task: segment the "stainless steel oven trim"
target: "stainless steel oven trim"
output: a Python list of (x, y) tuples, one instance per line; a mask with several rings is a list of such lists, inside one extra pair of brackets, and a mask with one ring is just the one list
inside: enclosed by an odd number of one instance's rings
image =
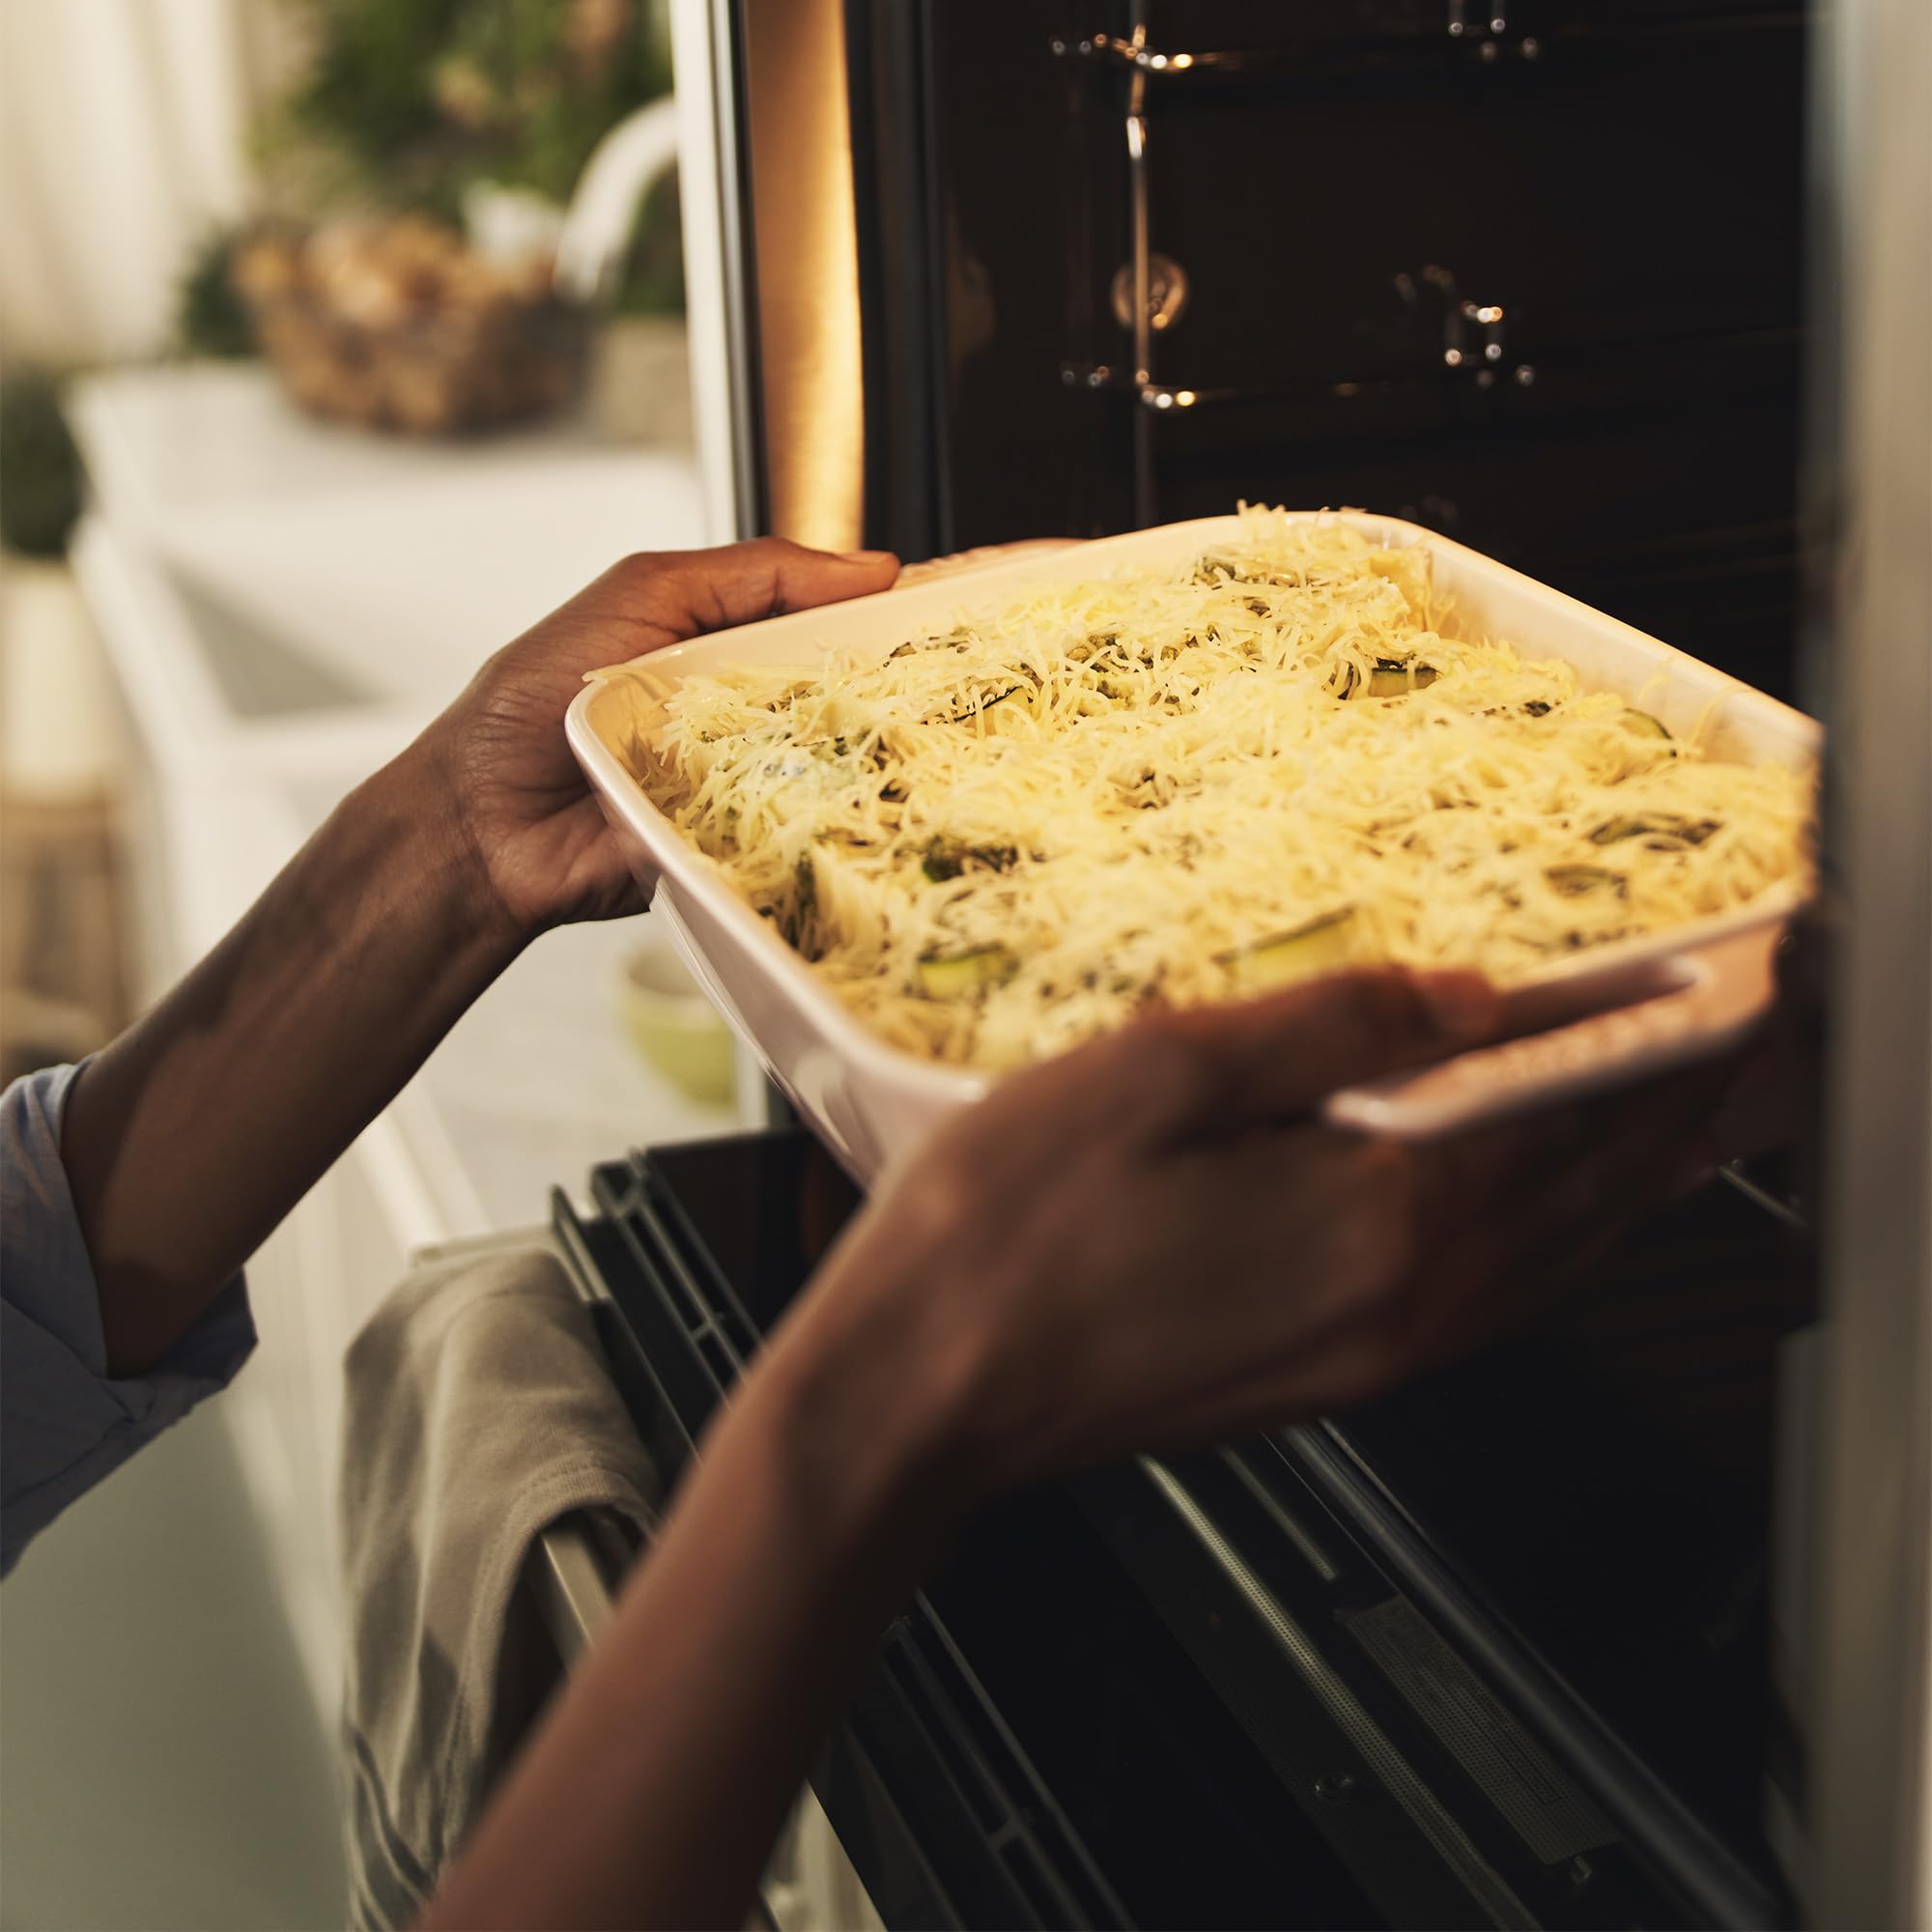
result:
[(528, 1572), (542, 1617), (566, 1669), (573, 1666), (609, 1621), (613, 1607), (612, 1591), (602, 1561), (583, 1523), (577, 1518), (567, 1518), (541, 1531)]
[(1413, 1531), (1412, 1520), (1333, 1425), (1320, 1424), (1288, 1431), (1276, 1443), (1281, 1454), (1315, 1480), (1320, 1492), (1343, 1508), (1348, 1522), (1394, 1586), (1409, 1599), (1535, 1738), (1561, 1759), (1570, 1776), (1641, 1852), (1705, 1925), (1743, 1928), (1781, 1923), (1782, 1905), (1622, 1740), (1614, 1736), (1538, 1658), (1502, 1633)]
[(1501, 1928), (1531, 1928), (1540, 1923), (1501, 1874), (1483, 1856), (1471, 1839), (1310, 1640), (1306, 1633), (1252, 1571), (1208, 1514), (1171, 1468), (1155, 1458), (1140, 1457), (1137, 1464), (1188, 1530), (1227, 1575), (1333, 1721), (1492, 1925)]
[(1815, 1595), (1795, 1609), (1802, 1633), (1797, 1662), (1809, 1755), (1800, 1886), (1811, 1921), (1827, 1926), (1932, 1923), (1932, 363), (1924, 334), (1932, 298), (1932, 15), (1920, 0), (1871, 0), (1833, 9), (1818, 39), (1813, 119), (1813, 291), (1827, 347), (1814, 369), (1813, 505), (1831, 548), (1827, 606), (1825, 902), (1838, 913), (1831, 938), (1823, 1195), (1823, 1308), (1810, 1398), (1816, 1425), (1779, 1525), (1801, 1552), (1793, 1571)]
[(753, 323), (745, 272), (738, 101), (731, 32), (731, 0), (668, 0), (676, 85), (678, 157), (695, 427), (709, 542), (722, 543), (752, 535), (757, 530), (751, 351)]

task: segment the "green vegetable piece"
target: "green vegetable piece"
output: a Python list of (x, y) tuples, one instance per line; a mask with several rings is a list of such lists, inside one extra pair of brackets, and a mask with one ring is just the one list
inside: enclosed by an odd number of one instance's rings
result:
[(926, 879), (935, 883), (943, 883), (958, 877), (972, 865), (1002, 873), (1016, 864), (1019, 856), (1017, 848), (1012, 846), (968, 846), (956, 840), (935, 838), (928, 844), (922, 865), (922, 870)]
[(1409, 661), (1383, 658), (1378, 660), (1368, 679), (1366, 695), (1372, 697), (1388, 697), (1401, 696), (1433, 683), (1438, 674), (1435, 668), (1426, 664), (1416, 665)]
[(1634, 731), (1643, 735), (1651, 736), (1669, 742), (1672, 735), (1660, 720), (1651, 714), (1634, 708), (1626, 708), (1622, 714), (1622, 722)]
[(1546, 876), (1554, 891), (1566, 897), (1579, 897), (1599, 892), (1610, 892), (1620, 898), (1627, 895), (1627, 882), (1624, 875), (1608, 868), (1587, 865), (1563, 865), (1547, 868)]
[(1287, 985), (1348, 963), (1352, 956), (1357, 916), (1352, 906), (1324, 916), (1289, 931), (1267, 937), (1219, 956), (1218, 962), (1231, 968), (1244, 988), (1260, 991)]
[(1011, 978), (1018, 969), (1018, 959), (1003, 945), (993, 944), (948, 955), (928, 954), (918, 961), (917, 972), (921, 989), (926, 997), (936, 999), (973, 998)]
[(1701, 844), (1721, 828), (1721, 821), (1711, 819), (1692, 820), (1680, 814), (1665, 812), (1652, 812), (1636, 815), (1615, 817), (1599, 826), (1589, 834), (1593, 844), (1605, 845), (1639, 837), (1651, 840), (1655, 849), (1668, 849), (1674, 846)]

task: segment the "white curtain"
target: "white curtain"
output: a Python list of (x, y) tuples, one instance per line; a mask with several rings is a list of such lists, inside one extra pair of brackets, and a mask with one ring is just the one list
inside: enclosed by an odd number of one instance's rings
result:
[(6, 355), (76, 363), (143, 356), (168, 346), (177, 284), (194, 244), (212, 226), (241, 213), (248, 198), (246, 132), (257, 107), (285, 72), (292, 51), (288, 24), (266, 0), (0, 0), (0, 349)]

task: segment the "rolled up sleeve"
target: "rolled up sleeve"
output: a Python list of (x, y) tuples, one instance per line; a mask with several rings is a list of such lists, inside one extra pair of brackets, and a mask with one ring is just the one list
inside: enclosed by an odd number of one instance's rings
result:
[(229, 1284), (202, 1319), (147, 1375), (129, 1378), (109, 1377), (95, 1280), (60, 1158), (60, 1122), (66, 1097), (82, 1067), (63, 1066), (17, 1080), (0, 1095), (0, 1577), (11, 1571), (28, 1541), (72, 1501), (233, 1377), (255, 1346), (255, 1329), (241, 1276)]

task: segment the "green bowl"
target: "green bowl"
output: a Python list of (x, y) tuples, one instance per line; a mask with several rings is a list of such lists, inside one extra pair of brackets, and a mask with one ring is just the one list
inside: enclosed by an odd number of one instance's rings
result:
[(654, 946), (634, 951), (622, 961), (617, 985), (617, 1003), (627, 1033), (640, 1055), (689, 1098), (721, 1107), (731, 1104), (736, 1091), (735, 1046), (731, 1031), (677, 955), (666, 947)]

